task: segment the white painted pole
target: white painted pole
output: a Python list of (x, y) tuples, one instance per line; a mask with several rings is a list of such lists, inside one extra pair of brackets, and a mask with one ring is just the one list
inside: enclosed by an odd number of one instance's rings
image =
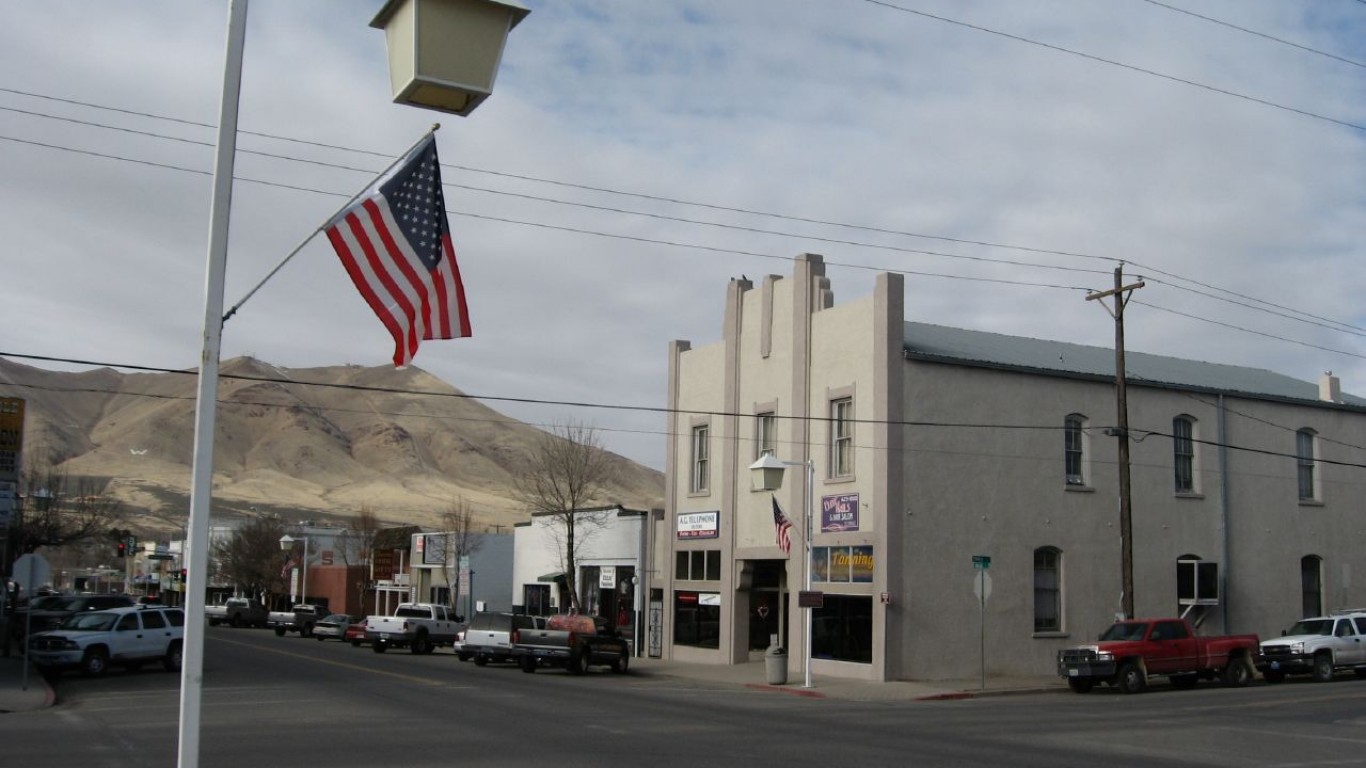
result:
[(198, 768), (199, 758), (203, 660), (205, 622), (203, 616), (207, 578), (209, 522), (211, 511), (212, 481), (224, 285), (226, 268), (240, 85), (249, 0), (230, 0), (228, 31), (210, 217), (202, 349), (198, 380), (190, 512), (189, 517), (184, 637), (177, 765), (181, 768)]

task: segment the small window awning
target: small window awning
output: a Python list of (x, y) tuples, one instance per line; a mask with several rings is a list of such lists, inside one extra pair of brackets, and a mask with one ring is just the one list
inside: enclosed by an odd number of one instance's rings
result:
[(554, 572), (542, 575), (537, 578), (537, 582), (544, 582), (549, 583), (565, 581), (566, 577), (564, 572)]

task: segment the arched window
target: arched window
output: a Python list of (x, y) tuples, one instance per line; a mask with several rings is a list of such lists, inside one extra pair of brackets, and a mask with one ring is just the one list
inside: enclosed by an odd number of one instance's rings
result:
[(1306, 555), (1301, 560), (1302, 608), (1302, 616), (1306, 618), (1319, 616), (1323, 614), (1322, 594), (1322, 558), (1315, 555)]
[(1317, 435), (1314, 430), (1306, 428), (1299, 430), (1296, 434), (1296, 453), (1299, 499), (1303, 501), (1314, 501), (1319, 499), (1318, 488), (1318, 479), (1315, 472), (1317, 456)]
[(1034, 632), (1062, 632), (1061, 551), (1055, 547), (1045, 546), (1034, 550), (1033, 582), (1034, 586)]
[(1064, 448), (1065, 464), (1065, 476), (1066, 484), (1070, 486), (1085, 486), (1089, 484), (1086, 475), (1086, 435), (1085, 431), (1086, 419), (1083, 415), (1074, 413), (1068, 415), (1065, 419), (1065, 444)]
[(1172, 427), (1174, 478), (1174, 489), (1176, 493), (1197, 493), (1196, 483), (1195, 450), (1195, 421), (1191, 416), (1184, 415), (1173, 418)]

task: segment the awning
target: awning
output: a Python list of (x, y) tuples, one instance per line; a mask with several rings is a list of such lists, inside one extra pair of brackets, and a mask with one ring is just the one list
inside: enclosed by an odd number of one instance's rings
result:
[(544, 582), (548, 583), (566, 581), (566, 576), (564, 572), (553, 572), (551, 573), (545, 574), (537, 578), (537, 582)]

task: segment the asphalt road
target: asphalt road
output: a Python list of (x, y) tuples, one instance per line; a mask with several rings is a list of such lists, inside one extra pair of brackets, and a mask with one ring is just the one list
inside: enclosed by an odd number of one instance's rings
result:
[[(235, 766), (632, 766), (710, 768), (721, 766), (1049, 766), (1242, 766), (1295, 768), (1366, 765), (1366, 683), (1349, 677), (1327, 684), (1294, 681), (1235, 690), (1205, 685), (1189, 691), (1156, 689), (1133, 697), (1105, 690), (1082, 696), (1060, 693), (945, 701), (856, 702), (798, 697), (738, 686), (640, 674), (614, 675), (603, 669), (578, 678), (553, 669), (526, 675), (514, 666), (460, 663), (446, 650), (424, 657), (396, 651), (380, 654), (342, 644), (226, 627), (207, 630), (200, 764), (208, 768)], [(117, 670), (98, 680), (65, 675), (56, 684), (58, 704), (48, 710), (0, 716), (0, 766), (171, 767), (176, 761), (179, 677), (149, 668), (135, 674)]]

